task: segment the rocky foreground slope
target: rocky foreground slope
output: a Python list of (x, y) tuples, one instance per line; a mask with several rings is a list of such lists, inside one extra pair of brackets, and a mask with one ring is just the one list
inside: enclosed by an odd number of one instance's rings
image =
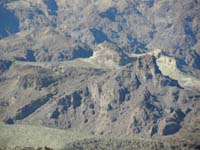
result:
[(84, 149), (91, 150), (95, 149), (100, 150), (113, 149), (122, 150), (126, 149), (135, 150), (150, 150), (148, 149), (155, 150), (159, 149), (166, 150), (195, 150), (199, 148), (199, 146), (193, 143), (188, 143), (185, 141), (173, 141), (165, 140), (160, 141), (156, 140), (139, 139), (135, 137), (123, 137), (123, 138), (108, 136), (97, 136), (91, 135), (87, 133), (82, 133), (75, 131), (69, 131), (57, 129), (48, 128), (40, 126), (18, 125), (13, 126), (5, 125), (1, 125), (0, 132), (1, 130), (0, 139), (1, 139), (0, 144), (0, 150), (10, 150), (14, 149), (21, 150), (52, 150), (56, 149), (61, 150), (75, 150)]
[[(185, 87), (179, 84), (179, 80), (175, 80), (163, 74), (156, 62), (158, 58), (148, 54), (141, 57), (120, 56), (115, 49), (108, 49), (111, 47), (105, 47), (106, 44), (102, 44), (100, 50), (96, 50), (99, 54), (89, 58), (65, 62), (45, 63), (26, 62), (14, 61), (7, 71), (4, 72), (1, 77), (1, 119), (10, 124), (17, 123), (22, 123), (35, 124), (62, 128), (66, 129), (71, 128), (90, 132), (96, 134), (108, 135), (112, 134), (117, 135), (130, 135), (137, 134), (143, 136), (168, 135), (177, 133), (184, 125), (193, 127), (194, 124), (198, 124), (198, 111), (199, 89), (194, 82), (194, 86)], [(101, 52), (105, 61), (101, 62)], [(118, 67), (110, 68), (110, 65)], [(160, 56), (160, 59), (167, 56)]]
[[(135, 136), (139, 138), (156, 138), (167, 140), (183, 141), (198, 146), (200, 129), (200, 120), (199, 116), (200, 104), (200, 47), (199, 42), (200, 36), (199, 25), (200, 0), (148, 0), (144, 1), (132, 0), (40, 0), (33, 1), (29, 0), (2, 0), (0, 6), (0, 120), (8, 124), (24, 124), (57, 128), (68, 130), (74, 130), (95, 136), (107, 136), (123, 138)], [(8, 130), (1, 126), (2, 131)]]

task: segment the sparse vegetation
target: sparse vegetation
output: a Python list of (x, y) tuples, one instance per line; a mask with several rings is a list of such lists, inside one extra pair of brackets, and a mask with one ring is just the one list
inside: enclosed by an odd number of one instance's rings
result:
[(68, 130), (68, 131), (43, 127), (39, 126), (17, 125), (8, 126), (1, 123), (0, 130), (1, 134), (0, 135), (0, 150), (59, 150), (86, 150), (84, 149), (91, 150), (95, 149), (98, 150), (139, 150), (161, 150), (159, 149), (166, 150), (198, 150), (199, 146), (199, 143), (195, 143), (187, 142), (187, 138), (181, 141), (175, 140), (174, 139), (170, 140), (162, 139), (164, 140), (154, 139), (149, 140), (145, 139), (139, 139), (135, 137), (131, 138), (123, 137), (105, 136), (95, 135)]

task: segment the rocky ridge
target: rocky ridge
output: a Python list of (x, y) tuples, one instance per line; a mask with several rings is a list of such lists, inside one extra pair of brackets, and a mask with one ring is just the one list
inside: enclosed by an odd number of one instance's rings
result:
[(186, 137), (186, 141), (198, 143), (195, 139), (199, 132), (199, 103), (200, 97), (199, 93), (200, 65), (199, 60), (200, 56), (199, 47), (199, 13), (200, 5), (198, 0), (150, 0), (146, 1), (128, 0), (56, 0), (38, 0), (34, 1), (28, 0), (5, 0), (0, 2), (0, 38), (0, 119), (8, 124), (25, 124), (51, 127), (82, 132), (86, 132), (95, 136), (108, 136), (129, 137), (133, 136), (149, 138), (158, 138), (165, 139), (173, 137), (177, 140)]
[[(185, 119), (189, 115), (191, 110), (195, 111), (197, 109), (192, 105), (198, 98), (198, 92), (195, 92), (195, 86), (189, 86), (185, 89), (179, 80), (172, 79), (170, 74), (168, 78), (159, 67), (165, 65), (166, 61), (160, 61), (160, 59), (167, 58), (167, 62), (172, 58), (161, 55), (161, 51), (148, 53), (144, 55), (138, 55), (134, 54), (135, 58), (130, 58), (126, 64), (119, 65), (120, 59), (124, 59), (120, 54), (106, 46), (101, 54), (102, 47), (101, 43), (94, 52), (94, 56), (90, 58), (74, 60), (71, 67), (69, 62), (57, 63), (49, 65), (37, 65), (33, 62), (28, 64), (18, 61), (13, 64), (9, 71), (4, 74), (6, 80), (2, 81), (2, 86), (13, 87), (5, 93), (2, 93), (1, 99), (7, 100), (12, 92), (17, 92), (16, 96), (12, 96), (11, 101), (7, 101), (8, 105), (5, 107), (1, 106), (6, 110), (1, 115), (7, 123), (20, 123), (37, 124), (54, 127), (79, 129), (85, 131), (89, 131), (96, 134), (115, 134), (119, 135), (124, 134), (130, 135), (135, 134), (148, 136), (173, 134), (179, 131), (183, 125)], [(32, 70), (37, 70), (36, 75), (28, 73)], [(110, 60), (99, 61), (102, 57)], [(20, 70), (21, 67), (24, 71), (18, 72), (13, 70)], [(20, 87), (20, 93), (14, 87)], [(56, 66), (58, 73), (53, 71)], [(175, 67), (175, 63), (171, 62), (172, 66)], [(194, 90), (192, 93), (187, 88)], [(124, 55), (127, 60), (130, 57)], [(170, 97), (170, 101), (165, 97)], [(28, 96), (30, 101), (25, 98)], [(157, 59), (154, 54), (159, 57)], [(194, 94), (195, 96), (188, 96)], [(167, 116), (171, 116), (169, 119)], [(157, 63), (159, 60), (159, 65)]]

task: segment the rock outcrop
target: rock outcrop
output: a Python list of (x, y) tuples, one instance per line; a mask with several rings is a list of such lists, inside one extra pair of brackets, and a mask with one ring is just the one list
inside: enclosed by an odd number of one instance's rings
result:
[(0, 120), (10, 124), (32, 124), (64, 129), (82, 131), (97, 135), (108, 135), (120, 137), (129, 137), (133, 136), (163, 138), (175, 136), (184, 137), (199, 132), (199, 102), (200, 98), (199, 91), (200, 79), (199, 70), (200, 66), (199, 37), (199, 16), (200, 2), (196, 0), (150, 0), (146, 1), (130, 0), (28, 0), (2, 0), (0, 6)]

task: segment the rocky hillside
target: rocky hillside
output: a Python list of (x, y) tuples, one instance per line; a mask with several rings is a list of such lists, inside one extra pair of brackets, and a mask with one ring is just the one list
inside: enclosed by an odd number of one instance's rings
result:
[[(142, 136), (167, 135), (174, 134), (178, 132), (184, 124), (193, 125), (191, 121), (187, 121), (187, 118), (196, 121), (198, 109), (199, 92), (196, 86), (185, 87), (179, 84), (179, 80), (175, 80), (163, 74), (162, 70), (160, 70), (156, 60), (164, 58), (167, 56), (161, 56), (157, 58), (153, 55), (145, 55), (138, 57), (130, 57), (124, 54), (120, 54), (114, 49), (100, 45), (101, 49), (96, 50), (91, 58), (81, 59), (67, 62), (43, 63), (14, 61), (7, 71), (2, 74), (1, 79), (1, 110), (1, 119), (10, 124), (17, 123), (21, 123), (36, 124), (67, 129), (69, 128), (78, 129), (96, 134), (105, 134), (130, 135), (137, 134)], [(121, 64), (125, 58), (130, 61), (125, 61)]]
[(8, 124), (23, 124), (43, 126), (83, 132), (96, 136), (130, 137), (134, 136), (142, 138), (160, 138), (164, 139), (173, 138), (180, 140), (185, 136), (188, 143), (200, 143), (194, 139), (200, 134), (199, 102), (200, 98), (200, 29), (200, 0), (147, 0), (143, 1), (137, 0), (61, 0), (2, 0), (0, 5), (0, 120)]
[[(29, 49), (34, 51), (36, 56), (39, 53), (45, 53), (45, 50), (49, 50), (48, 54), (57, 59), (63, 55), (65, 55), (70, 48), (66, 46), (67, 41), (70, 41), (71, 52), (77, 46), (82, 43), (91, 46), (107, 41), (115, 44), (127, 52), (135, 52), (139, 53), (153, 49), (159, 48), (164, 50), (171, 55), (176, 54), (177, 56), (186, 53), (192, 60), (188, 58), (182, 58), (186, 63), (198, 68), (199, 48), (199, 10), (200, 12), (199, 0), (161, 0), (147, 0), (143, 1), (133, 0), (116, 0), (118, 1), (110, 0), (76, 0), (75, 2), (68, 0), (41, 0), (33, 1), (29, 0), (25, 1), (21, 0), (4, 0), (1, 5), (1, 15), (0, 17), (3, 22), (1, 26), (0, 38), (4, 38), (14, 33), (20, 33), (10, 39), (11, 43), (9, 48), (5, 44), (2, 49), (16, 50), (17, 46), (21, 46), (21, 51)], [(63, 56), (63, 60), (70, 59)], [(24, 39), (22, 35), (26, 37)], [(55, 54), (52, 56), (51, 53)], [(45, 28), (50, 28), (49, 30)]]

